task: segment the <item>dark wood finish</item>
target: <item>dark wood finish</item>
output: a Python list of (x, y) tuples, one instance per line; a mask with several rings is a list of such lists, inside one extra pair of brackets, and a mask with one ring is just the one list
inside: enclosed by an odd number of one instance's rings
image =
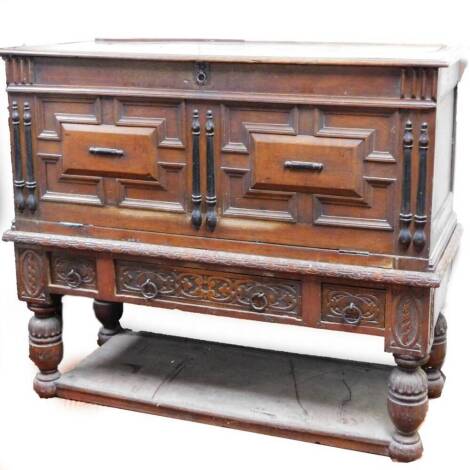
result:
[(56, 382), (60, 375), (58, 368), (63, 356), (62, 329), (62, 314), (60, 297), (54, 297), (52, 302), (48, 303), (38, 303), (28, 302), (28, 307), (34, 314), (29, 323), (29, 348), (31, 360), (35, 363), (39, 370), (34, 380), (33, 385), (35, 391), (42, 398), (50, 398), (56, 396)]
[[(441, 369), (445, 352), (445, 320), (433, 316), (443, 308), (452, 263), (457, 252), (461, 233), (452, 205), (455, 147), (457, 88), (464, 66), (456, 51), (442, 46), (383, 46), (223, 41), (103, 40), (90, 43), (0, 50), (6, 62), (12, 144), (13, 183), (15, 190), (15, 222), (2, 238), (15, 243), (18, 295), (36, 314), (31, 325), (32, 358), (41, 370), (35, 383), (40, 395), (53, 396), (58, 377), (60, 305), (56, 299), (65, 294), (93, 297), (96, 315), (103, 325), (99, 337), (100, 345), (121, 331), (122, 304), (126, 302), (235, 317), (383, 336), (385, 351), (395, 354), (398, 366), (389, 380), (389, 409), (396, 431), (390, 443), (370, 444), (352, 434), (346, 446), (388, 454), (399, 461), (418, 458), (422, 449), (417, 430), (424, 417), (427, 397), (439, 396), (444, 379)], [(148, 406), (126, 397), (112, 400), (87, 392), (62, 389), (61, 395), (148, 411)], [(280, 434), (345, 446), (343, 438), (283, 430)], [(42, 327), (51, 330), (51, 361), (38, 352)], [(227, 424), (225, 419), (178, 411), (177, 415)], [(269, 426), (240, 422), (236, 426), (276, 434)]]
[(389, 447), (389, 454), (392, 459), (399, 461), (407, 462), (415, 460), (422, 455), (423, 449), (420, 437), (417, 431), (424, 419), (428, 409), (427, 382), (426, 375), (420, 366), (425, 362), (425, 358), (415, 359), (408, 356), (395, 355), (397, 367), (392, 370), (389, 381), (388, 410), (396, 429)]
[(97, 343), (100, 347), (113, 336), (119, 333), (123, 330), (119, 321), (123, 313), (123, 304), (121, 303), (100, 301), (95, 299), (93, 303), (93, 306), (96, 318), (104, 325), (99, 330)]
[(446, 356), (447, 336), (447, 324), (445, 316), (440, 312), (434, 330), (434, 338), (428, 361), (424, 366), (428, 381), (428, 397), (432, 399), (440, 397), (445, 383), (445, 376), (441, 370)]

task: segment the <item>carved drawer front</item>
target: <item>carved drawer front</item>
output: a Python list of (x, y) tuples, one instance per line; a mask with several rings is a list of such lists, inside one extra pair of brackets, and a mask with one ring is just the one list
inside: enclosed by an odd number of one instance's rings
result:
[(265, 278), (260, 276), (245, 276), (232, 273), (202, 271), (181, 267), (172, 267), (161, 265), (135, 263), (124, 261), (116, 261), (116, 270), (117, 294), (139, 297), (152, 301), (162, 300), (176, 303), (209, 306), (221, 309), (234, 310), (263, 315), (287, 316), (301, 318), (301, 282), (294, 280)]
[(76, 256), (71, 256), (60, 253), (52, 253), (50, 258), (51, 264), (51, 284), (75, 290), (97, 291), (96, 270), (96, 263), (95, 259)]
[(330, 194), (355, 196), (359, 195), (362, 187), (363, 167), (363, 159), (359, 150), (364, 141), (357, 139), (339, 139), (319, 137), (305, 135), (287, 136), (268, 134), (252, 134), (254, 155), (253, 160), (254, 167), (253, 176), (254, 187), (264, 189), (303, 191), (320, 194)]
[(330, 323), (354, 326), (359, 327), (373, 327), (384, 330), (385, 322), (386, 291), (381, 289), (367, 288), (337, 284), (332, 284), (322, 283), (322, 289), (321, 323), (326, 324)]
[(156, 128), (130, 127), (107, 125), (63, 124), (63, 170), (64, 174), (100, 176), (128, 177), (151, 180), (155, 178), (157, 145)]

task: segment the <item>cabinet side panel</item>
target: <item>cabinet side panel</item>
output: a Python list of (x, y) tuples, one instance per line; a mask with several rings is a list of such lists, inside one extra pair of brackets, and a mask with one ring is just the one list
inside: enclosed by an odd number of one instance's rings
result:
[(439, 100), (437, 108), (436, 119), (436, 135), (435, 156), (434, 161), (432, 211), (431, 218), (431, 260), (438, 256), (455, 226), (456, 220), (453, 210), (453, 188), (452, 188), (454, 152), (454, 127), (455, 123), (454, 114), (454, 106), (456, 103), (454, 91), (451, 91)]

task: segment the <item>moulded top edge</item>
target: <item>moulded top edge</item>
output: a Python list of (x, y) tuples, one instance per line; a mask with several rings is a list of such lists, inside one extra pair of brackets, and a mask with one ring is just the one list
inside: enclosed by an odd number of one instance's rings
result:
[(58, 44), (33, 46), (23, 46), (0, 49), (0, 56), (33, 56), (111, 58), (150, 60), (227, 62), (250, 63), (275, 63), (341, 65), (368, 65), (446, 67), (459, 61), (465, 65), (461, 49), (438, 44), (432, 45), (416, 45), (348, 43), (280, 42), (229, 40), (165, 39), (98, 39), (88, 42), (74, 42)]

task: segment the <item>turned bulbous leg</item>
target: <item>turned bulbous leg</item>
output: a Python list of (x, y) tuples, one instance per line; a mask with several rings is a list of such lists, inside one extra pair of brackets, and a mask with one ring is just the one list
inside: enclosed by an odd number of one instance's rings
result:
[(428, 398), (437, 398), (441, 396), (445, 380), (445, 376), (441, 370), (445, 359), (447, 340), (447, 323), (444, 315), (440, 312), (434, 330), (434, 339), (428, 362), (423, 367), (426, 373), (428, 382)]
[(63, 356), (62, 328), (61, 302), (60, 298), (56, 298), (50, 303), (44, 303), (38, 304), (32, 303), (28, 303), (28, 307), (34, 314), (29, 323), (29, 339), (30, 359), (35, 363), (39, 370), (33, 382), (33, 388), (41, 398), (47, 398), (54, 397), (56, 393), (56, 382), (60, 375), (58, 368)]
[(123, 313), (123, 303), (109, 302), (94, 300), (93, 306), (96, 317), (103, 325), (100, 329), (98, 335), (98, 345), (102, 345), (113, 336), (121, 332), (122, 328), (119, 321)]
[(421, 366), (427, 358), (420, 360), (412, 357), (395, 355), (397, 367), (393, 369), (389, 379), (388, 404), (389, 415), (396, 428), (389, 449), (389, 455), (394, 460), (406, 462), (418, 459), (422, 454), (423, 449), (420, 437), (417, 431), (424, 419), (428, 408), (427, 383), (427, 377)]

